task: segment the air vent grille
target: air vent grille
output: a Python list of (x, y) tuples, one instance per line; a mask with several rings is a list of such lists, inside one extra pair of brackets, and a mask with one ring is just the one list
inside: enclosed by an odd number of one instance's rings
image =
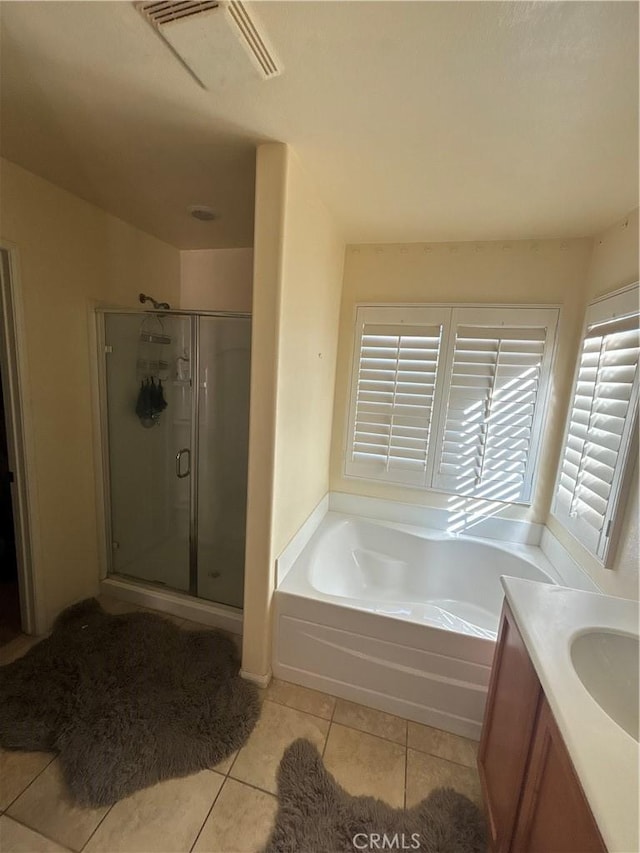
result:
[(256, 74), (265, 80), (281, 75), (282, 69), (252, 3), (245, 3), (240, 0), (135, 0), (134, 7), (154, 29), (199, 84), (208, 89), (248, 82)]
[(227, 7), (229, 14), (239, 30), (240, 37), (244, 40), (245, 46), (257, 62), (266, 78), (279, 75), (280, 70), (273, 56), (248, 13), (243, 3), (238, 0), (230, 0)]
[(147, 17), (153, 23), (158, 26), (213, 10), (219, 6), (218, 0), (175, 0), (175, 2), (167, 2), (167, 0), (158, 0), (154, 2), (143, 2), (136, 4), (139, 11)]

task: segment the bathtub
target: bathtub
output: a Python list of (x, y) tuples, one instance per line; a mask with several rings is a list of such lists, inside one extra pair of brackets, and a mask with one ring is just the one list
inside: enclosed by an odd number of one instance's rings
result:
[(538, 547), (503, 543), (406, 525), (370, 520), (329, 511), (276, 590), (273, 672), (278, 677), (471, 738), (479, 739), (503, 595), (499, 576), (508, 575), (548, 583), (561, 582), (555, 570)]

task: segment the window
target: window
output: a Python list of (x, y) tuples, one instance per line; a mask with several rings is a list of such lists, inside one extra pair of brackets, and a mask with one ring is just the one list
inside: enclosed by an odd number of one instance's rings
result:
[(358, 307), (350, 415), (345, 473), (350, 476), (381, 480), (493, 500), (527, 502), (530, 497), (558, 314), (558, 309), (470, 307)]
[(635, 435), (637, 427), (640, 339), (638, 324), (638, 290), (636, 286), (594, 303), (588, 309), (571, 406), (569, 413), (553, 511), (558, 520), (594, 555), (606, 563), (613, 537), (616, 512), (622, 498), (629, 458), (636, 445)]

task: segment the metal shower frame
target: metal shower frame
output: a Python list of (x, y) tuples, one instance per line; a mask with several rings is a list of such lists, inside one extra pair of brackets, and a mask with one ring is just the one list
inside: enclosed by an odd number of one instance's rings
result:
[[(192, 349), (192, 386), (190, 448), (192, 453), (197, 450), (199, 437), (199, 417), (200, 333), (198, 321), (200, 317), (216, 317), (226, 319), (252, 319), (252, 313), (219, 311), (193, 311), (178, 309), (143, 310), (132, 308), (95, 307), (98, 368), (98, 393), (102, 480), (102, 512), (104, 520), (104, 563), (101, 573), (101, 581), (113, 573), (113, 550), (111, 544), (113, 540), (111, 512), (110, 453), (109, 443), (106, 356), (105, 315), (110, 314), (131, 314), (141, 316), (174, 316), (189, 317)], [(189, 553), (189, 595), (197, 598), (198, 568), (197, 562), (198, 542), (198, 464), (192, 465), (190, 460)]]

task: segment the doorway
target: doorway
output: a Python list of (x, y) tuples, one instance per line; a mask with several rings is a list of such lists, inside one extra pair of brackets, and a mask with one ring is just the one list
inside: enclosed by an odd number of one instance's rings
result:
[(219, 312), (202, 313), (173, 311), (135, 312), (103, 311), (103, 324), (105, 393), (102, 405), (106, 451), (108, 575), (126, 580), (151, 585), (239, 611), (243, 605), (248, 443), (251, 323), (250, 315)]
[(44, 631), (42, 614), (37, 610), (31, 556), (31, 503), (27, 479), (28, 466), (26, 449), (30, 438), (25, 425), (24, 401), (29, 399), (24, 328), (17, 270), (17, 248), (4, 242), (0, 247), (0, 645), (4, 645), (23, 632), (29, 634)]
[(13, 480), (13, 474), (10, 467), (5, 405), (2, 382), (2, 370), (0, 370), (0, 646), (9, 642), (21, 633), (21, 621), (16, 544), (13, 503), (11, 488)]

